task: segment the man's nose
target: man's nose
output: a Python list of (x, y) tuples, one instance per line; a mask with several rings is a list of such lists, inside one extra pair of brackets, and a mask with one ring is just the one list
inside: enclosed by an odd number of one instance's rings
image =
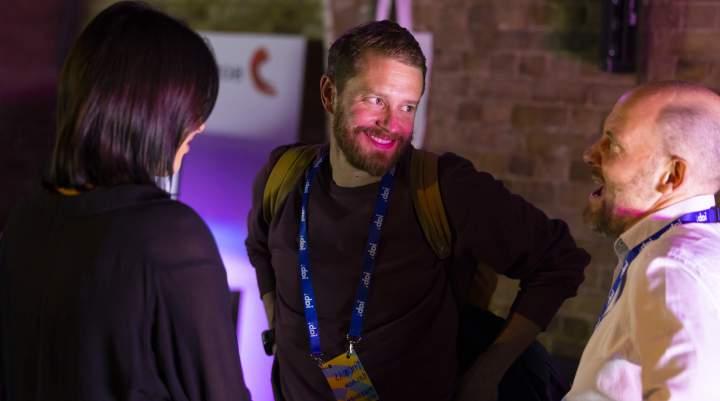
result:
[(599, 165), (598, 154), (597, 150), (598, 142), (595, 142), (583, 152), (583, 160), (586, 164), (591, 165)]
[(377, 125), (389, 132), (394, 133), (403, 132), (405, 122), (403, 120), (398, 114), (398, 112), (393, 111), (390, 109), (385, 109), (382, 113), (377, 122)]

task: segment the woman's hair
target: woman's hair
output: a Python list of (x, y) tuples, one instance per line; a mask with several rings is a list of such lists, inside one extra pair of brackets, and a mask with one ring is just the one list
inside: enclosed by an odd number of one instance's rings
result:
[(219, 81), (215, 59), (205, 40), (183, 23), (142, 3), (123, 1), (110, 6), (94, 18), (80, 35), (69, 54), (60, 76), (57, 116), (57, 137), (48, 182), (55, 187), (82, 189), (92, 187), (126, 184), (152, 184), (154, 176), (172, 175), (174, 157), (179, 147), (188, 134), (206, 121), (214, 106), (217, 97)]

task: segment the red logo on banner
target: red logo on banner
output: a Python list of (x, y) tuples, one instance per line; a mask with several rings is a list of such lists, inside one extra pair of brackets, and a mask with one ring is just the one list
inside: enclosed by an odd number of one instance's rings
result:
[(275, 96), (277, 92), (274, 87), (261, 76), (260, 69), (263, 64), (268, 61), (270, 57), (268, 51), (264, 48), (261, 47), (255, 51), (251, 59), (250, 66), (252, 82), (254, 86), (259, 92), (268, 96)]

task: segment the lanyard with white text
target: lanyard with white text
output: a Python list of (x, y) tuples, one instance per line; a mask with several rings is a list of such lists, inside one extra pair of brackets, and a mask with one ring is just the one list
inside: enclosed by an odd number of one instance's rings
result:
[(625, 257), (622, 268), (614, 281), (609, 293), (608, 298), (601, 312), (596, 325), (596, 327), (608, 312), (609, 308), (618, 300), (623, 291), (629, 266), (638, 256), (645, 247), (662, 236), (671, 228), (677, 225), (692, 223), (716, 223), (720, 222), (720, 208), (715, 207), (702, 211), (690, 213), (683, 215), (662, 228), (654, 234), (630, 250)]
[[(394, 167), (382, 177), (369, 232), (367, 244), (363, 261), (363, 269), (355, 303), (353, 307), (351, 324), (348, 336), (349, 346), (349, 353), (354, 346), (361, 338), (363, 320), (369, 292), (369, 286), (375, 264), (375, 258), (380, 238), (380, 234), (387, 209), (394, 178), (395, 169)], [(314, 162), (306, 174), (303, 190), (301, 208), (298, 239), (299, 245), (298, 257), (299, 261), (299, 269), (304, 307), (311, 352), (311, 356), (318, 361), (322, 361), (322, 354), (320, 343), (319, 321), (315, 304), (315, 297), (311, 277), (310, 256), (308, 246), (308, 211), (310, 189), (313, 178), (325, 159), (325, 155), (320, 155)]]

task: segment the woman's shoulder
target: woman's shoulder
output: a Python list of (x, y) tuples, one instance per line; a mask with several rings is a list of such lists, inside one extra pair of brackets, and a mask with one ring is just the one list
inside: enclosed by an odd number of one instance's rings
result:
[(181, 202), (167, 199), (163, 201), (140, 205), (129, 213), (129, 218), (124, 225), (126, 234), (134, 236), (133, 240), (138, 248), (142, 248), (145, 255), (153, 265), (169, 268), (197, 265), (203, 266), (221, 264), (219, 253), (213, 236), (208, 226), (198, 213), (189, 206)]
[(165, 236), (182, 238), (195, 237), (201, 238), (210, 235), (210, 231), (206, 223), (196, 211), (188, 205), (182, 202), (168, 199), (145, 203), (138, 205), (125, 213), (123, 219), (127, 219), (134, 231), (142, 232), (157, 235), (161, 234)]

